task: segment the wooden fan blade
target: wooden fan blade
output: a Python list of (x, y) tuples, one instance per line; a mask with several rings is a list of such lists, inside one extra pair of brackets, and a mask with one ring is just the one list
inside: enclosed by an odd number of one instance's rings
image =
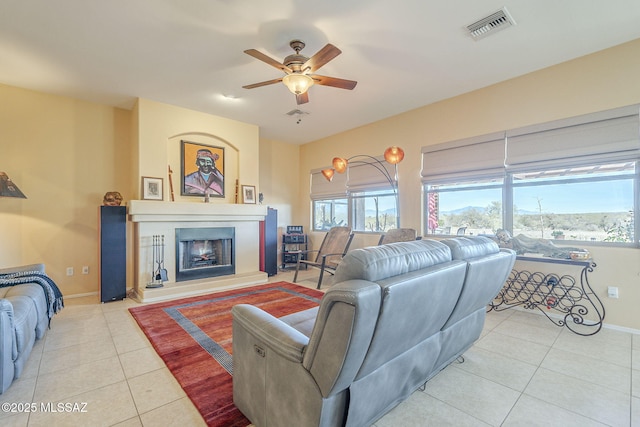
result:
[(244, 50), (245, 53), (274, 67), (282, 71), (287, 74), (294, 72), (290, 68), (279, 62), (266, 55), (261, 52), (254, 49)]
[(305, 92), (305, 93), (297, 95), (296, 96), (296, 100), (298, 105), (306, 103), (310, 102), (309, 101), (308, 92)]
[(312, 79), (314, 80), (314, 84), (336, 87), (338, 88), (352, 90), (357, 85), (357, 81), (343, 79), (331, 77), (316, 75), (311, 75)]
[(306, 61), (300, 69), (304, 71), (308, 69), (311, 74), (321, 67), (337, 56), (343, 52), (332, 44), (328, 44)]
[(278, 78), (280, 79), (275, 79), (267, 81), (252, 84), (243, 86), (243, 88), (247, 89), (251, 89), (264, 86), (282, 82), (282, 78)]

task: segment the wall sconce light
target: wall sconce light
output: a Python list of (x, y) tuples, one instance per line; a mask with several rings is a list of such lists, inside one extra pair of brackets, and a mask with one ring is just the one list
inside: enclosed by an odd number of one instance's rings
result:
[(0, 197), (9, 197), (22, 198), (26, 199), (27, 198), (11, 180), (5, 172), (0, 172)]

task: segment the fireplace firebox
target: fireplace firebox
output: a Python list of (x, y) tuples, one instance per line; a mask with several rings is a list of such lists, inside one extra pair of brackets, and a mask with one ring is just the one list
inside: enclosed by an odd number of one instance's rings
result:
[(235, 274), (235, 254), (234, 243), (235, 227), (215, 227), (213, 228), (176, 228), (176, 252), (176, 282)]

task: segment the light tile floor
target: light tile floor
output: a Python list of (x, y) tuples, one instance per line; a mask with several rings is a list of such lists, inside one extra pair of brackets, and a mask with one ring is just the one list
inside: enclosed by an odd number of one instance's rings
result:
[[(482, 337), (464, 356), (464, 363), (454, 363), (429, 381), (424, 391), (417, 391), (408, 399), (375, 423), (375, 427), (450, 426), (640, 426), (640, 336), (605, 328), (593, 337), (582, 337), (553, 325), (543, 316), (516, 310), (489, 314)], [(23, 374), (0, 398), (1, 403), (36, 404), (37, 411), (18, 413), (0, 412), (0, 426), (203, 426), (203, 420), (130, 315), (127, 309), (138, 304), (131, 299), (103, 304), (98, 303), (97, 298), (67, 299), (65, 309), (53, 319), (52, 326), (43, 340), (37, 342)], [(70, 403), (70, 409), (84, 412), (42, 412), (41, 404)], [(316, 271), (302, 272), (302, 285), (315, 287)], [(293, 272), (280, 272), (270, 281), (292, 281)]]

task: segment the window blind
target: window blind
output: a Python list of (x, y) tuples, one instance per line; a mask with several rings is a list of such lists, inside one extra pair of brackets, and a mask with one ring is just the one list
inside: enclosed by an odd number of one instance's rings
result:
[(504, 175), (505, 137), (505, 132), (500, 132), (422, 147), (422, 168), (421, 173), (422, 181), (437, 184), (453, 183), (462, 180), (498, 177)]
[(506, 154), (506, 164), (508, 172), (520, 172), (558, 167), (574, 167), (640, 159), (640, 122), (638, 105), (627, 107), (570, 118), (507, 131)]
[(346, 173), (344, 174), (335, 173), (331, 182), (327, 181), (325, 177), (321, 174), (322, 169), (316, 169), (311, 171), (310, 194), (312, 200), (339, 198), (345, 198), (347, 190), (346, 185)]
[(380, 156), (374, 158), (380, 162), (379, 164), (372, 159), (364, 157), (351, 160), (347, 169), (347, 179), (346, 184), (349, 192), (351, 193), (375, 189), (392, 188), (385, 174), (388, 174), (394, 186), (397, 185), (397, 179), (395, 166), (385, 161), (384, 157)]

